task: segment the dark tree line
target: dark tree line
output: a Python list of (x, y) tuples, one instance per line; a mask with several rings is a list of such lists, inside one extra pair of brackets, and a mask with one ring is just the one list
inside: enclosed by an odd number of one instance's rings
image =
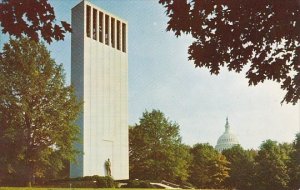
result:
[(220, 153), (207, 143), (201, 144), (196, 144), (191, 147), (183, 144), (181, 141), (179, 126), (176, 122), (169, 121), (161, 111), (157, 110), (153, 110), (150, 112), (146, 111), (140, 119), (140, 123), (130, 127), (130, 134), (129, 138), (130, 144), (130, 178), (135, 179), (157, 181), (165, 180), (180, 184), (192, 186), (199, 188), (225, 188), (250, 190), (254, 189), (263, 190), (269, 189), (280, 190), (295, 190), (300, 188), (300, 134), (297, 135), (295, 141), (291, 144), (285, 143), (281, 144), (275, 141), (269, 140), (263, 142), (258, 150), (246, 150), (239, 146), (235, 146)]

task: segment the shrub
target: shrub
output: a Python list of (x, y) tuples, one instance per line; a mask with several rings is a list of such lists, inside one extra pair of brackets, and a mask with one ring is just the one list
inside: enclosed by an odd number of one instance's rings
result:
[(129, 180), (127, 184), (127, 185), (121, 187), (128, 188), (155, 188), (155, 186), (153, 185), (151, 185), (149, 181), (141, 180)]
[(45, 186), (50, 187), (57, 187), (66, 188), (70, 187), (77, 188), (111, 188), (115, 187), (115, 183), (113, 179), (113, 178), (106, 176), (99, 176), (96, 175), (92, 176), (88, 176), (75, 178), (71, 178), (52, 180), (48, 181), (45, 185)]
[(97, 183), (97, 187), (104, 188), (110, 188), (115, 187), (115, 184), (113, 178), (109, 177), (110, 176), (107, 176), (103, 177), (99, 177), (96, 179)]
[(61, 188), (70, 188), (68, 187), (77, 188), (96, 188), (97, 186), (95, 182), (93, 181), (78, 181), (70, 180), (66, 181), (60, 180), (54, 180), (45, 184), (46, 187)]

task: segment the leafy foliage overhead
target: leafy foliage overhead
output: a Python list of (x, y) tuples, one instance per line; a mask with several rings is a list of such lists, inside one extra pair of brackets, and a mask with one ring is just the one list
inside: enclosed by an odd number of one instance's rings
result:
[(61, 25), (55, 23), (55, 13), (53, 7), (49, 4), (48, 0), (2, 0), (0, 3), (0, 21), (3, 33), (7, 33), (17, 37), (26, 36), (33, 40), (38, 41), (40, 37), (49, 43), (50, 43), (54, 40), (63, 40), (66, 32), (71, 32), (71, 25), (64, 21), (61, 21)]
[(173, 31), (177, 37), (183, 34), (190, 34), (195, 40), (189, 47), (189, 60), (193, 61), (196, 67), (205, 67), (209, 69), (211, 74), (219, 74), (221, 67), (226, 67), (231, 71), (240, 72), (244, 69), (247, 69), (246, 76), (250, 85), (256, 85), (267, 80), (272, 80), (281, 84), (281, 88), (287, 93), (281, 102), (296, 104), (300, 97), (300, 9), (300, 4), (298, 0), (281, 1), (279, 0), (250, 0), (246, 1), (242, 0), (229, 1), (221, 0), (159, 0), (159, 3), (163, 5), (166, 9), (166, 14), (169, 18), (167, 29), (169, 31)]

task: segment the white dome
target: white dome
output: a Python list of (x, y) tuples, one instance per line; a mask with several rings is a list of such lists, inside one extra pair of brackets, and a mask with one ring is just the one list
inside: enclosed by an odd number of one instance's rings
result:
[(228, 149), (234, 146), (234, 145), (238, 145), (239, 143), (236, 136), (232, 133), (231, 134), (229, 123), (228, 124), (228, 119), (227, 117), (225, 127), (225, 131), (219, 138), (217, 142), (217, 144), (215, 148), (220, 152), (221, 152), (225, 149)]

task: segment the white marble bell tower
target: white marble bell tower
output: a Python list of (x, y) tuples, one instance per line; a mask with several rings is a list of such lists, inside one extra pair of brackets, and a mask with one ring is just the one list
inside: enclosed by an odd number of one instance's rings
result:
[(110, 158), (111, 166), (111, 174), (114, 179), (129, 179), (128, 116), (128, 46), (127, 42), (128, 26), (127, 22), (120, 18), (111, 14), (87, 1), (82, 1), (72, 9), (72, 23), (71, 52), (71, 81), (77, 96), (84, 103), (82, 112), (77, 122), (80, 127), (80, 134), (81, 142), (75, 145), (78, 150), (83, 153), (77, 157), (77, 163), (72, 163), (70, 167), (70, 177), (74, 177), (98, 175), (102, 176), (106, 175), (105, 166), (105, 161)]

